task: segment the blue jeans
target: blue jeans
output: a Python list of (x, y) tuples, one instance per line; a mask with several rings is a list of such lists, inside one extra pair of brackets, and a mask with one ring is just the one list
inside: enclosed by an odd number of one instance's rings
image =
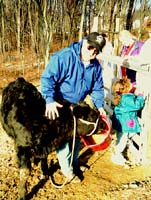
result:
[(78, 167), (78, 157), (80, 146), (80, 138), (76, 138), (75, 140), (75, 144), (73, 157), (73, 161), (74, 162), (70, 163), (71, 161), (72, 145), (72, 141), (69, 143), (70, 142), (66, 142), (62, 145), (56, 150), (59, 163), (59, 164), (61, 168), (62, 173), (67, 177), (69, 174), (73, 173), (74, 168)]

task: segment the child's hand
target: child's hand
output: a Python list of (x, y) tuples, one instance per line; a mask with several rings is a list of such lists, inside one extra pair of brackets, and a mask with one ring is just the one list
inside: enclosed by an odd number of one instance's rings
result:
[(135, 93), (133, 93), (137, 96), (144, 96), (144, 91), (143, 91), (136, 87)]

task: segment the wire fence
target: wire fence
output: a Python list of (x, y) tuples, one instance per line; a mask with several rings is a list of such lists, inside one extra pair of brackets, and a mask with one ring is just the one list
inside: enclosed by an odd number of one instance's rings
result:
[(40, 59), (36, 57), (33, 57), (33, 55), (29, 56), (30, 55), (29, 53), (28, 57), (23, 55), (23, 56), (18, 55), (14, 54), (16, 55), (10, 55), (1, 57), (0, 68), (0, 93), (1, 93), (4, 87), (8, 85), (11, 81), (13, 81), (18, 77), (24, 77), (27, 81), (34, 82), (38, 82), (43, 70), (44, 70), (44, 62)]

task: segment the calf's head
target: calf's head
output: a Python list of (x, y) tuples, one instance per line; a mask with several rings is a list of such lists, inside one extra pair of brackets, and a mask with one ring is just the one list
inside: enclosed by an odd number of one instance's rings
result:
[(73, 115), (77, 120), (77, 134), (80, 135), (87, 135), (91, 133), (96, 129), (99, 119), (99, 113), (96, 109), (92, 109), (89, 105), (84, 102), (80, 102), (80, 103), (73, 105), (72, 104)]

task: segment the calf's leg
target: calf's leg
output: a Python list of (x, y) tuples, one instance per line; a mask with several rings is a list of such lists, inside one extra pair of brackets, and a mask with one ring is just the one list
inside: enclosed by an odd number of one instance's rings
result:
[(45, 157), (41, 159), (41, 171), (42, 169), (41, 179), (48, 178), (48, 170), (47, 157)]
[(18, 190), (19, 188), (18, 194), (19, 192), (19, 200), (24, 200), (26, 199), (27, 189), (27, 180), (30, 174), (31, 168), (31, 163), (29, 153), (30, 152), (29, 149), (23, 147), (19, 147), (17, 151), (19, 169), (20, 177), (20, 182), (19, 186)]
[(20, 168), (20, 179), (19, 192), (18, 190), (19, 194), (19, 200), (25, 200), (26, 199), (27, 189), (27, 178), (29, 177), (30, 171), (28, 168)]

